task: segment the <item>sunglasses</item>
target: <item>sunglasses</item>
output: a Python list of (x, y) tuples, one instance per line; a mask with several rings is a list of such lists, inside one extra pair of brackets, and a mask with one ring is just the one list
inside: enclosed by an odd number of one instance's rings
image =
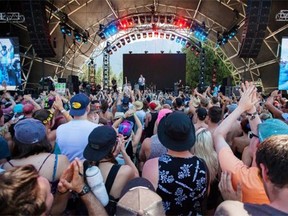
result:
[(254, 137), (259, 138), (258, 135), (255, 134), (251, 131), (249, 131), (248, 134), (248, 138), (251, 139)]

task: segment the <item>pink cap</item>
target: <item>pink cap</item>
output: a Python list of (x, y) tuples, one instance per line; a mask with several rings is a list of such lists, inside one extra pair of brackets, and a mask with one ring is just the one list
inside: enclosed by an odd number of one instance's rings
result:
[(173, 111), (169, 109), (161, 109), (158, 114), (157, 120), (156, 121), (158, 125), (160, 121), (167, 113), (171, 113)]
[(26, 114), (30, 114), (34, 109), (34, 106), (30, 103), (26, 103), (23, 108), (23, 112)]

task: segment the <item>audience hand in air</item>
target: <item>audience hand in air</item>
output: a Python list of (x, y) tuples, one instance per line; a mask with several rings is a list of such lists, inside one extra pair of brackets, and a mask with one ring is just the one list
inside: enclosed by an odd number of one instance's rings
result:
[(238, 105), (243, 108), (244, 111), (250, 110), (258, 101), (257, 94), (257, 90), (253, 83), (251, 82), (247, 82), (246, 80), (245, 85), (243, 82), (241, 86), (242, 90), (240, 90), (241, 98)]

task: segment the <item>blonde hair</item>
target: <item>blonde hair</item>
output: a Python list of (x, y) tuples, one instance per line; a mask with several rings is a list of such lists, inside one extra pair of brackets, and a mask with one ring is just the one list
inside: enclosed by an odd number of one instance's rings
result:
[(39, 176), (37, 171), (33, 165), (24, 165), (26, 166), (16, 167), (8, 171), (7, 171), (0, 175), (0, 199), (1, 201), (0, 206), (0, 210), (1, 214), (6, 215), (39, 215), (45, 212), (46, 210), (45, 200), (39, 191), (39, 186), (37, 180)]
[(207, 167), (209, 171), (210, 181), (208, 182), (212, 183), (215, 179), (218, 173), (219, 168), (219, 164), (217, 156), (217, 154), (214, 148), (213, 143), (212, 135), (210, 131), (204, 128), (200, 128), (200, 129), (196, 131), (196, 140), (195, 144), (192, 148), (191, 151), (197, 156), (203, 159), (206, 163)]

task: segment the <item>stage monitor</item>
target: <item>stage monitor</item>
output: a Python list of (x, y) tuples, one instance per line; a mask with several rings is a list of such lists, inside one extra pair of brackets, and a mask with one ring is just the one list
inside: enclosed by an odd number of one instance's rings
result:
[(145, 77), (145, 82), (147, 88), (161, 90), (173, 91), (174, 87), (174, 83), (181, 79), (182, 81), (180, 85), (185, 85), (186, 81), (186, 54), (176, 54), (168, 53), (166, 54), (123, 54), (123, 77), (125, 82), (125, 76), (130, 81), (132, 86), (138, 84), (138, 80), (141, 74)]
[(19, 41), (17, 37), (10, 37), (8, 38), (0, 38), (0, 90), (3, 89), (3, 85), (7, 84), (7, 90), (15, 90), (17, 86), (19, 89), (21, 85), (21, 67), (20, 58), (19, 45)]
[(281, 90), (288, 90), (288, 36), (282, 38), (281, 49), (280, 59), (279, 76), (278, 89)]

